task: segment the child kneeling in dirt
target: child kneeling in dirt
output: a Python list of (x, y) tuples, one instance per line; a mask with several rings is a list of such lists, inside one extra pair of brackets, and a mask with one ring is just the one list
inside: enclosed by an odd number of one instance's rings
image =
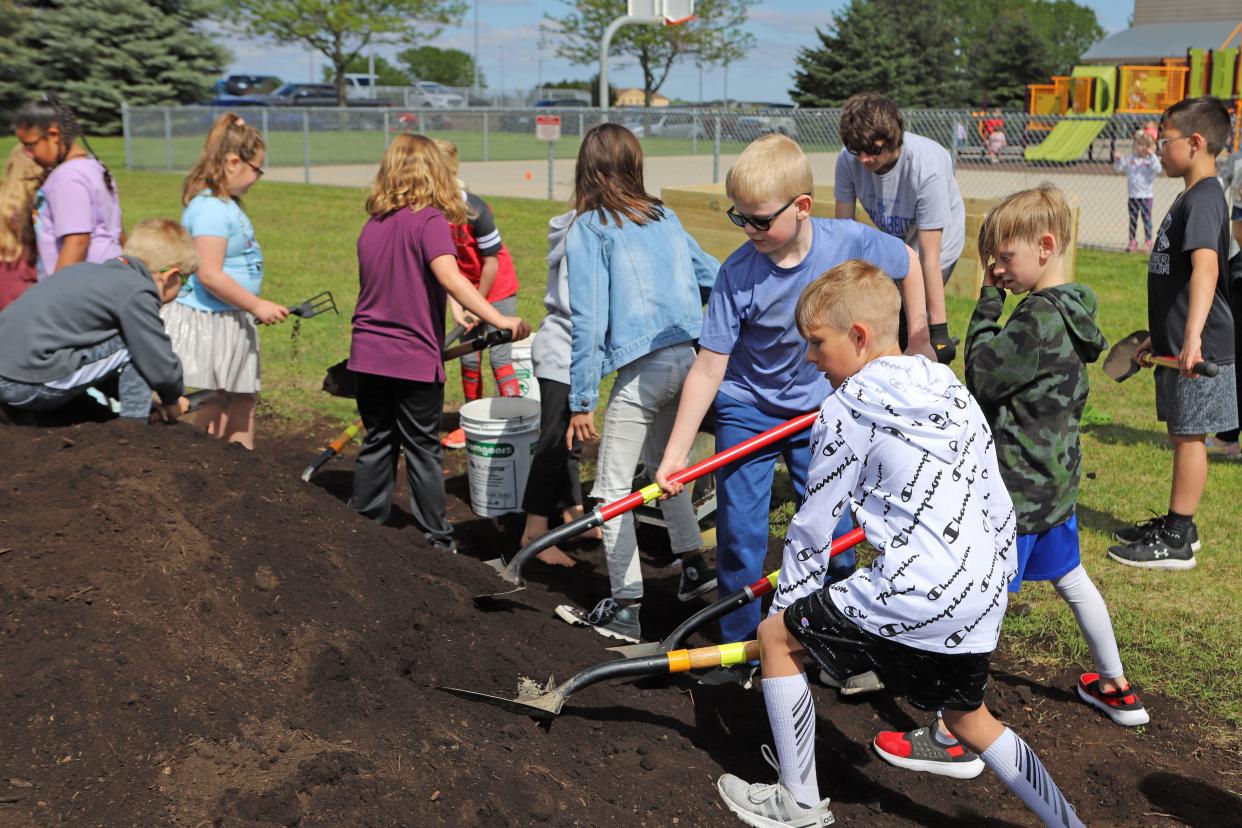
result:
[[(0, 313), (0, 403), (24, 411), (43, 412), (59, 409), (94, 386), (105, 386), (120, 400), (120, 417), (144, 420), (151, 416), (173, 423), (188, 407), (184, 394), (182, 368), (164, 328), (158, 309), (176, 298), (182, 286), (182, 274), (194, 273), (198, 263), (193, 241), (177, 221), (155, 219), (139, 222), (125, 244), (122, 256), (103, 263), (78, 263), (34, 285)], [(152, 389), (161, 402), (153, 407)]]
[[(796, 311), (797, 328), (808, 341), (808, 357), (838, 389), (823, 405), (811, 435), (811, 462), (805, 498), (788, 531), (777, 593), (770, 614), (759, 626), (764, 697), (775, 740), (780, 779), (775, 785), (752, 784), (726, 773), (717, 784), (725, 804), (747, 824), (758, 826), (824, 826), (833, 822), (828, 799), (820, 800), (815, 767), (815, 711), (803, 664), (807, 656), (837, 679), (874, 669), (887, 686), (906, 684), (910, 703), (923, 710), (942, 708), (945, 725), (1048, 825), (1082, 826), (1033, 750), (992, 716), (983, 702), (989, 664), (1007, 604), (1007, 585), (1016, 573), (1015, 511), (1000, 475), (990, 430), (976, 401), (948, 368), (920, 356), (903, 356), (897, 344), (898, 291), (880, 268), (852, 259), (823, 274), (802, 292)], [(840, 514), (849, 507), (878, 554), (872, 565), (824, 588), (824, 556)]]

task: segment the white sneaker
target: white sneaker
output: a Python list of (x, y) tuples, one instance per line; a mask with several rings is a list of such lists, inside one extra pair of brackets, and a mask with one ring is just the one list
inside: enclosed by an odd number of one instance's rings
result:
[(830, 674), (822, 668), (819, 672), (820, 683), (827, 687), (839, 690), (841, 695), (848, 696), (879, 691), (885, 689), (884, 683), (874, 671), (869, 671), (848, 677), (844, 682), (839, 682)]
[[(728, 773), (719, 777), (717, 788), (725, 805), (743, 822), (757, 828), (820, 828), (835, 824), (835, 819), (829, 807), (830, 799), (826, 798), (808, 809), (801, 806), (786, 787), (779, 782), (771, 784), (749, 783)], [(768, 745), (763, 745), (764, 755), (770, 764), (774, 764)]]

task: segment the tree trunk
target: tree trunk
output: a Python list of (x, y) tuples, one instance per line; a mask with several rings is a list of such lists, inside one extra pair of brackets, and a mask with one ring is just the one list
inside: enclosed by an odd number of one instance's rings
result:
[(344, 53), (340, 35), (338, 34), (334, 40), (332, 58), (335, 70), (335, 84), (338, 107), (345, 107), (347, 98), (346, 75), (348, 64), (348, 58)]

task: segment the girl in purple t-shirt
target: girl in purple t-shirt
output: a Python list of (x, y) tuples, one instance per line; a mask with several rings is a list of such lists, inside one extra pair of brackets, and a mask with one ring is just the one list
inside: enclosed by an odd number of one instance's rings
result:
[(25, 150), (48, 174), (36, 197), (35, 228), (40, 279), (68, 266), (82, 262), (101, 263), (120, 255), (123, 234), (119, 201), (110, 172), (95, 156), (71, 109), (50, 93), (42, 100), (26, 104), (14, 116), (15, 133)]
[(497, 312), (457, 268), (456, 247), (449, 224), (466, 221), (466, 208), (459, 189), (434, 142), (425, 136), (402, 134), (387, 149), (365, 205), (370, 217), (357, 242), (360, 290), (353, 319), (349, 367), (359, 375), (357, 405), (367, 432), (356, 462), (351, 504), (358, 513), (382, 523), (388, 520), (399, 449), (404, 451), (412, 519), (435, 548), (455, 551), (453, 531), (446, 518), (439, 425), (443, 404), (445, 372), (441, 354), (447, 293), (483, 322), (511, 332), (515, 341), (530, 334), (529, 323)]

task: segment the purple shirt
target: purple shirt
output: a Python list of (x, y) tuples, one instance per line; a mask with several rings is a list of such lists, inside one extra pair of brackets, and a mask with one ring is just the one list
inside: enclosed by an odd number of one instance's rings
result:
[(74, 158), (55, 167), (44, 182), (36, 199), (35, 227), (39, 260), (39, 274), (41, 279), (55, 271), (64, 235), (90, 233), (86, 262), (101, 264), (121, 254), (122, 218), (117, 193), (109, 190), (104, 181), (102, 165), (93, 158)]
[(427, 207), (415, 212), (407, 208), (382, 216), (372, 217), (364, 227), (357, 243), (360, 289), (353, 321), (349, 368), (364, 373), (423, 382), (445, 382), (445, 372), (441, 354), (447, 294), (430, 271), (430, 261), (440, 256), (456, 257), (456, 247), (448, 221), (438, 209)]

